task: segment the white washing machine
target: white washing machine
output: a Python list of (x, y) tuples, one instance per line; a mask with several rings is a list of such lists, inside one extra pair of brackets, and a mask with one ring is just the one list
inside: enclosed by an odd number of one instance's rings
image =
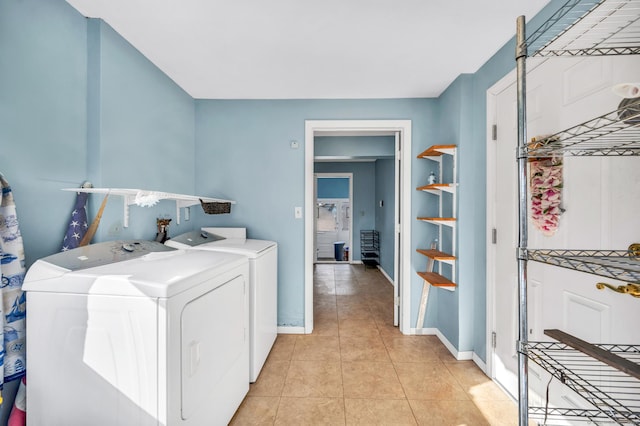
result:
[(178, 248), (189, 248), (201, 250), (241, 254), (249, 258), (250, 302), (250, 382), (255, 382), (277, 337), (277, 243), (272, 241), (249, 239), (244, 238), (246, 234), (243, 228), (202, 228), (202, 231), (195, 231), (183, 234), (169, 240), (164, 244)]
[(141, 241), (97, 243), (37, 260), (28, 272), (23, 287), (27, 292), (28, 425), (227, 425), (248, 391), (249, 375), (246, 367), (249, 359), (248, 320), (248, 262), (246, 256), (216, 252), (176, 250), (156, 242)]

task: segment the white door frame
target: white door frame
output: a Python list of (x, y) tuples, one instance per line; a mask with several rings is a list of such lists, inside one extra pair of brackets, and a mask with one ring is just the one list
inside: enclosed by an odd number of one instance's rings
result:
[[(497, 307), (494, 303), (495, 291), (495, 268), (496, 260), (495, 247), (492, 241), (492, 229), (496, 227), (495, 218), (495, 206), (491, 203), (495, 196), (496, 163), (495, 165), (496, 149), (495, 143), (492, 139), (493, 127), (497, 119), (497, 96), (510, 86), (516, 84), (516, 70), (514, 69), (506, 75), (487, 90), (486, 94), (486, 144), (486, 162), (487, 168), (486, 179), (486, 322), (487, 326), (486, 333), (486, 374), (493, 379), (495, 378), (493, 359), (492, 334), (495, 329)], [(528, 74), (544, 63), (549, 59), (545, 58), (528, 63)], [(516, 262), (515, 252), (513, 261)], [(515, 156), (512, 161), (516, 162)]]
[[(353, 173), (314, 173), (314, 208), (316, 207), (317, 199), (317, 187), (316, 183), (318, 178), (349, 178), (349, 198), (351, 213), (349, 216), (349, 242), (348, 247), (353, 248), (353, 178)], [(314, 261), (317, 261), (317, 254), (315, 238), (316, 234), (315, 221), (314, 219)], [(350, 254), (349, 263), (352, 263), (352, 256)]]
[[(313, 330), (313, 289), (314, 187), (314, 136), (319, 135), (329, 136), (348, 135), (352, 136), (365, 135), (394, 135), (399, 132), (401, 136), (397, 141), (402, 141), (402, 146), (396, 146), (396, 154), (401, 156), (402, 170), (396, 170), (396, 174), (399, 179), (401, 191), (399, 198), (401, 217), (397, 217), (397, 207), (395, 222), (400, 227), (399, 231), (403, 237), (400, 244), (400, 253), (396, 252), (394, 256), (400, 256), (400, 267), (395, 271), (394, 285), (400, 289), (400, 315), (399, 328), (402, 333), (409, 334), (411, 280), (410, 282), (411, 242), (411, 165), (412, 161), (411, 148), (411, 120), (305, 120), (305, 250), (304, 260), (305, 310), (305, 333), (310, 334)], [(398, 239), (398, 231), (394, 238)]]
[[(401, 273), (400, 258), (399, 254), (401, 249), (400, 246), (402, 241), (404, 240), (403, 235), (406, 235), (409, 242), (411, 233), (403, 234), (400, 226), (398, 226), (400, 220), (400, 216), (403, 206), (401, 206), (401, 196), (402, 190), (401, 183), (401, 176), (400, 171), (404, 160), (399, 149), (402, 145), (402, 141), (403, 135), (399, 132), (395, 132), (394, 137), (395, 148), (394, 163), (394, 222), (396, 225), (394, 232), (394, 271), (396, 271), (394, 275), (394, 298), (393, 321), (394, 326), (400, 326), (400, 302), (401, 298), (399, 285)], [(409, 329), (399, 327), (400, 331)], [(409, 277), (408, 273), (403, 277)], [(405, 317), (409, 318), (409, 312)]]
[[(494, 365), (493, 333), (496, 328), (496, 307), (494, 302), (495, 292), (495, 264), (496, 260), (495, 247), (492, 241), (493, 237), (493, 228), (496, 228), (495, 217), (495, 207), (493, 202), (495, 198), (496, 158), (496, 143), (493, 139), (493, 127), (496, 123), (497, 96), (511, 85), (516, 83), (516, 72), (513, 70), (487, 90), (486, 103), (487, 107), (486, 126), (486, 171), (486, 273), (486, 353), (485, 357), (486, 373), (490, 378), (495, 379)], [(516, 261), (514, 252), (514, 262)]]

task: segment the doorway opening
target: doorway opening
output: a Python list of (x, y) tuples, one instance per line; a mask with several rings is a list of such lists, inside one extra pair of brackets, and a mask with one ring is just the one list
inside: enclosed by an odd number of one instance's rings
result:
[(305, 125), (305, 266), (304, 272), (305, 290), (305, 333), (310, 334), (313, 330), (313, 266), (316, 258), (314, 238), (315, 234), (316, 196), (314, 170), (315, 138), (326, 136), (393, 136), (395, 141), (394, 169), (395, 179), (393, 242), (394, 252), (393, 266), (394, 308), (394, 323), (399, 326), (400, 331), (406, 334), (410, 332), (409, 320), (410, 314), (410, 265), (411, 253), (410, 249), (411, 215), (411, 120), (306, 120)]
[(352, 246), (353, 212), (353, 198), (352, 173), (314, 173), (315, 183), (315, 220), (314, 224), (315, 228), (314, 240), (315, 248), (314, 263), (348, 263), (350, 259), (350, 250)]

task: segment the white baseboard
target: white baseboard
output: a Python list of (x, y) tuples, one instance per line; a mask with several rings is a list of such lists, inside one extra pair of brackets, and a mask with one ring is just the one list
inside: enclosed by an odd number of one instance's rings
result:
[(305, 328), (303, 327), (287, 326), (278, 326), (277, 329), (277, 333), (280, 334), (305, 334)]
[(393, 280), (384, 270), (380, 265), (377, 265), (377, 267), (384, 277), (392, 284), (393, 284)]
[(436, 335), (439, 339), (457, 360), (471, 360), (473, 356), (473, 351), (464, 351), (460, 352), (455, 349), (454, 345), (450, 342), (448, 340), (440, 331), (441, 330), (436, 330)]
[(411, 328), (409, 334), (412, 335), (436, 335), (438, 331), (436, 328)]
[[(435, 328), (412, 328), (410, 334), (419, 335), (436, 335), (439, 339), (457, 360), (472, 360), (477, 355), (472, 351), (464, 351), (460, 352), (455, 349), (454, 345), (449, 342), (447, 338), (441, 333), (439, 329)], [(479, 357), (477, 361), (480, 361)]]
[(477, 366), (488, 376), (487, 367), (486, 363), (480, 359), (480, 358), (474, 351), (472, 359)]

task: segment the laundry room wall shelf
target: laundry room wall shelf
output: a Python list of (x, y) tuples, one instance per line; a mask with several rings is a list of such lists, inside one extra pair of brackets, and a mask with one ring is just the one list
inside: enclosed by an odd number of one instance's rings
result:
[[(423, 285), (417, 319), (416, 328), (423, 328), (430, 288), (434, 287), (453, 292), (456, 288), (456, 259), (457, 187), (457, 145), (432, 145), (416, 156), (417, 158), (430, 160), (435, 163), (429, 163), (433, 169), (427, 180), (428, 184), (415, 188), (419, 191), (435, 195), (438, 208), (438, 217), (417, 217), (417, 220), (437, 226), (437, 236), (431, 243), (429, 248), (417, 248), (416, 251), (427, 258), (426, 271), (416, 271), (423, 281)], [(446, 263), (447, 267), (443, 268)]]
[[(417, 217), (417, 220), (438, 226), (438, 233), (436, 246), (429, 249), (417, 249), (417, 252), (425, 256), (429, 259), (426, 272), (418, 272), (419, 276), (428, 284), (452, 291), (456, 288), (455, 280), (456, 244), (456, 213), (457, 209), (456, 196), (458, 184), (456, 180), (456, 165), (457, 145), (432, 145), (416, 157), (436, 161), (436, 167), (438, 171), (435, 182), (416, 188), (417, 190), (436, 195), (439, 208), (439, 217)], [(452, 229), (448, 245), (451, 253), (440, 251), (437, 246), (444, 241), (442, 226)], [(446, 166), (452, 170), (449, 171), (451, 182), (442, 182), (445, 175), (443, 168), (443, 160), (444, 156), (450, 156), (452, 161)], [(452, 194), (448, 200), (450, 217), (444, 217), (444, 206), (443, 193)], [(441, 262), (452, 266), (451, 276), (446, 278), (442, 275)], [(438, 273), (432, 270), (437, 265)], [(435, 260), (438, 264), (434, 265)]]
[(175, 201), (176, 205), (176, 223), (180, 225), (180, 208), (184, 208), (196, 205), (200, 205), (201, 201), (207, 203), (224, 203), (237, 204), (233, 201), (215, 198), (154, 191), (137, 189), (111, 188), (65, 188), (61, 190), (67, 191), (91, 193), (120, 196), (124, 198), (123, 226), (128, 228), (129, 216), (129, 205), (142, 205), (139, 200), (143, 200), (150, 206), (161, 200), (168, 200)]

